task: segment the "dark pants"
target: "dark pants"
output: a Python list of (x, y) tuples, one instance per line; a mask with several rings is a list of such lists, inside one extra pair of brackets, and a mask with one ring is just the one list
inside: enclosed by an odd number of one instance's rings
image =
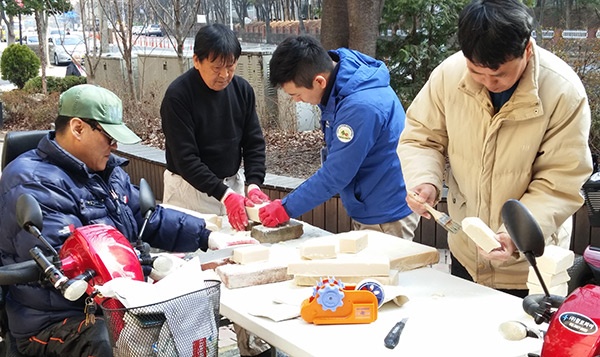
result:
[(106, 357), (111, 357), (113, 354), (109, 339), (108, 332), (104, 319), (100, 317), (96, 317), (95, 323), (86, 325), (82, 319), (78, 318), (68, 318), (45, 329), (35, 336), (29, 338), (17, 339), (16, 344), (20, 353), (29, 356), (46, 356), (50, 357), (57, 356)]
[[(464, 266), (451, 254), (451, 274), (469, 281), (473, 281), (473, 279)], [(527, 289), (496, 289), (496, 290), (504, 292), (508, 294), (522, 298), (526, 297), (529, 293)]]

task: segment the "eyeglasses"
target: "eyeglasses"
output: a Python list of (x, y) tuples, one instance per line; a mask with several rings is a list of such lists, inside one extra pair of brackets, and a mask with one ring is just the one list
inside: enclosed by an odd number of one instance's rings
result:
[(85, 119), (81, 118), (82, 121), (86, 123), (91, 127), (93, 131), (98, 131), (104, 135), (109, 141), (109, 146), (113, 146), (117, 144), (117, 140), (115, 139), (111, 136), (105, 131), (102, 128), (98, 123), (97, 121), (89, 119)]

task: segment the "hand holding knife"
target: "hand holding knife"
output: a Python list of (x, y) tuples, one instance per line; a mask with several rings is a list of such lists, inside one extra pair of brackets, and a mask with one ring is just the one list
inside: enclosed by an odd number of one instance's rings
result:
[(399, 341), (400, 335), (403, 330), (408, 319), (409, 318), (403, 318), (403, 319), (394, 325), (394, 326), (387, 335), (384, 340), (385, 347), (389, 348), (390, 349), (394, 349), (397, 345)]

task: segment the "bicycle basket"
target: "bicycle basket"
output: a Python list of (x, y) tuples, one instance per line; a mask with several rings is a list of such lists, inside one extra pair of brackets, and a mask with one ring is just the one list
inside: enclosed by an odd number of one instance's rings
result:
[(144, 357), (148, 356), (173, 357), (210, 357), (218, 355), (218, 347), (220, 291), (220, 282), (215, 280), (205, 280), (206, 287), (202, 289), (158, 303), (132, 308), (124, 308), (117, 299), (108, 299), (103, 301), (101, 305), (108, 330), (115, 357)]

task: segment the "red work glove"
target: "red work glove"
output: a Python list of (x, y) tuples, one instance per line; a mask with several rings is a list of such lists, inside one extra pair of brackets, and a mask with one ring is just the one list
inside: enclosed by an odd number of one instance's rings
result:
[(251, 184), (248, 189), (247, 197), (255, 204), (259, 204), (270, 201), (270, 198), (263, 192), (260, 189), (257, 185)]
[(259, 209), (259, 217), (262, 223), (266, 227), (275, 227), (281, 224), (287, 223), (291, 219), (282, 205), (281, 200), (278, 199), (263, 207)]
[(245, 206), (252, 207), (255, 205), (249, 199), (241, 195), (234, 192), (229, 192), (231, 193), (227, 193), (223, 201), (224, 205), (225, 205), (230, 225), (236, 230), (240, 231), (244, 231), (248, 224), (248, 220), (245, 208)]

